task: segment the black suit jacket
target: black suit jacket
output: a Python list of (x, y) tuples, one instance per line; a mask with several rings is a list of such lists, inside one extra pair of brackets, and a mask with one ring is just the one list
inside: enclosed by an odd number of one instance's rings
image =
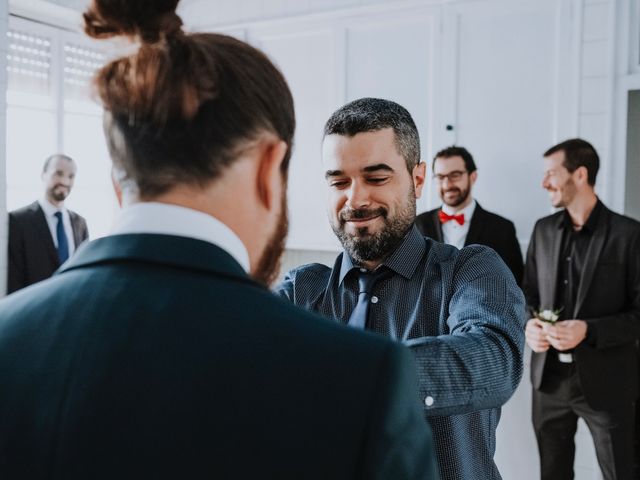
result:
[[(510, 269), (519, 285), (521, 284), (523, 273), (523, 259), (513, 222), (498, 215), (485, 210), (477, 203), (470, 224), (469, 231), (465, 240), (465, 245), (478, 244), (488, 246), (497, 252)], [(415, 223), (422, 234), (443, 243), (442, 225), (439, 219), (439, 208), (417, 215)]]
[[(43, 211), (37, 201), (27, 206), (9, 213), (8, 269), (7, 293), (11, 293), (22, 288), (50, 277), (60, 266), (57, 252)], [(76, 249), (88, 238), (88, 229), (84, 218), (74, 212), (69, 211)]]
[(417, 381), (411, 355), (404, 347), (380, 337), (341, 326), (293, 306), (252, 281), (229, 254), (208, 242), (167, 235), (133, 234), (102, 238), (86, 245), (51, 278), (0, 300), (0, 478), (41, 479), (185, 478), (346, 479), (428, 479), (436, 477), (431, 440), (418, 400)]
[[(587, 254), (583, 273), (578, 289), (575, 308), (570, 318), (585, 320), (588, 324), (588, 336), (575, 350), (575, 359), (582, 389), (586, 400), (591, 407), (597, 410), (614, 408), (621, 402), (630, 402), (638, 396), (638, 360), (635, 342), (640, 336), (640, 222), (612, 212), (603, 205)], [(563, 210), (541, 219), (536, 223), (528, 250), (523, 289), (531, 310), (554, 309), (562, 236)], [(531, 381), (536, 390), (541, 387), (547, 353), (533, 353), (531, 365)]]

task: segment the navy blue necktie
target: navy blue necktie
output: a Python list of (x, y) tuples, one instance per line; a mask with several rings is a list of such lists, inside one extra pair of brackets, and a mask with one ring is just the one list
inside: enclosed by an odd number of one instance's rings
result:
[(62, 212), (59, 211), (54, 214), (58, 221), (56, 229), (56, 233), (58, 246), (57, 251), (60, 264), (64, 263), (69, 257), (69, 251), (68, 240), (64, 228), (62, 216)]
[(391, 271), (383, 267), (373, 272), (369, 272), (365, 270), (360, 270), (358, 279), (359, 285), (359, 291), (357, 304), (348, 320), (348, 325), (354, 328), (365, 329), (367, 322), (369, 309), (372, 298), (371, 294), (374, 286), (378, 281), (389, 276)]

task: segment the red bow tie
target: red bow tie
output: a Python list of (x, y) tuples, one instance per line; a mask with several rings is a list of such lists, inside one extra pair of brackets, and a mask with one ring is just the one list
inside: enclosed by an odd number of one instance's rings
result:
[(439, 212), (439, 216), (440, 222), (444, 224), (445, 223), (451, 220), (455, 220), (459, 225), (463, 225), (464, 223), (464, 214), (450, 215), (441, 210)]

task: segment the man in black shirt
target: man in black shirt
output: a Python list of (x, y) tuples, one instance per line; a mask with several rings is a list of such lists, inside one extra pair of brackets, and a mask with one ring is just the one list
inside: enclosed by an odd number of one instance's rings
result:
[(532, 350), (531, 375), (533, 386), (533, 423), (538, 442), (543, 480), (573, 478), (574, 440), (578, 418), (583, 418), (592, 433), (599, 465), (606, 480), (632, 478), (634, 405), (638, 395), (638, 363), (637, 340), (640, 336), (640, 223), (610, 211), (596, 196), (594, 188), (599, 162), (597, 152), (587, 141), (573, 138), (551, 148), (544, 155), (544, 177), (542, 186), (549, 192), (552, 206), (565, 209), (537, 221), (528, 250), (523, 287), (528, 305), (533, 315), (547, 310), (557, 313), (557, 321), (549, 323), (532, 317), (526, 325), (526, 340)]

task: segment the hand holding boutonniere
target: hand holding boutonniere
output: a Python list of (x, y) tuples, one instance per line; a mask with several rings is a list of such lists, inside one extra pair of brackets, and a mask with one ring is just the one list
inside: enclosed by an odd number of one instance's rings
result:
[(537, 319), (550, 324), (555, 324), (559, 320), (559, 316), (562, 310), (562, 309), (553, 310), (549, 309), (544, 309), (546, 310), (541, 310), (535, 313), (535, 316)]

